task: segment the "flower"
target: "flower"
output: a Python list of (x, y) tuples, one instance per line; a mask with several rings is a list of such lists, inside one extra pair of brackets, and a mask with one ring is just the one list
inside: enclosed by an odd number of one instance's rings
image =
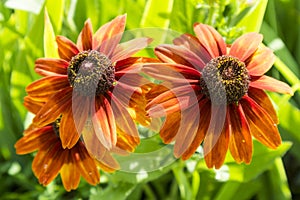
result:
[(159, 117), (166, 115), (166, 120), (161, 130), (160, 135), (165, 144), (174, 141), (174, 156), (189, 159), (203, 141), (204, 158), (208, 167), (221, 168), (228, 150), (237, 163), (244, 162), (250, 164), (252, 157), (252, 136), (269, 148), (276, 149), (281, 143), (281, 138), (277, 128), (278, 118), (271, 102), (264, 90), (281, 93), (292, 94), (291, 88), (286, 84), (268, 76), (264, 75), (271, 67), (275, 61), (275, 57), (272, 51), (261, 44), (263, 37), (257, 33), (247, 33), (235, 40), (232, 45), (226, 44), (222, 37), (212, 26), (196, 23), (193, 28), (196, 35), (184, 34), (174, 40), (172, 44), (162, 44), (155, 48), (155, 54), (163, 63), (147, 63), (143, 65), (143, 71), (149, 75), (164, 82), (152, 89), (157, 96), (153, 95), (146, 108), (150, 116)]
[[(35, 175), (41, 184), (45, 186), (54, 180), (59, 172), (64, 186), (67, 191), (77, 188), (80, 181), (80, 176), (83, 176), (88, 183), (95, 186), (100, 180), (99, 168), (108, 172), (112, 172), (119, 169), (119, 164), (103, 146), (97, 145), (98, 151), (102, 152), (101, 160), (97, 159), (87, 151), (85, 144), (80, 139), (72, 148), (63, 148), (60, 136), (60, 127), (61, 117), (53, 122), (43, 127), (36, 127), (35, 124), (31, 124), (24, 132), (24, 136), (17, 141), (15, 145), (17, 155), (18, 154), (26, 154), (38, 151), (34, 158), (32, 165), (32, 169)], [(45, 103), (36, 101), (29, 96), (26, 96), (24, 100), (24, 106), (35, 115), (40, 110)], [(127, 143), (122, 140), (122, 137), (117, 140), (123, 144), (123, 149), (131, 148)], [(120, 154), (124, 153), (117, 148), (112, 151)]]
[(25, 135), (15, 144), (16, 152), (19, 154), (26, 154), (31, 153), (37, 150), (38, 151), (32, 163), (32, 169), (41, 184), (45, 186), (52, 182), (59, 172), (66, 191), (69, 191), (78, 187), (80, 180), (80, 176), (83, 176), (88, 183), (95, 186), (100, 180), (100, 175), (97, 166), (98, 166), (107, 171), (114, 171), (118, 166), (117, 162), (107, 153), (105, 153), (105, 160), (110, 162), (109, 164), (100, 162), (92, 158), (86, 149), (82, 141), (78, 141), (72, 148), (68, 149), (63, 148), (58, 134), (59, 120), (44, 127), (36, 128), (31, 127), (25, 131)]
[(143, 93), (139, 86), (143, 79), (141, 76), (134, 72), (133, 63), (143, 62), (148, 58), (130, 57), (135, 53), (148, 45), (152, 40), (148, 38), (138, 38), (119, 44), (125, 28), (126, 15), (121, 15), (101, 27), (93, 34), (92, 25), (89, 19), (86, 21), (82, 30), (78, 37), (76, 45), (70, 40), (63, 36), (57, 36), (56, 40), (58, 47), (59, 58), (40, 58), (35, 61), (35, 71), (44, 77), (30, 84), (26, 89), (28, 97), (37, 102), (46, 102), (37, 113), (33, 120), (34, 127), (44, 127), (52, 123), (59, 118), (61, 118), (59, 129), (60, 137), (63, 149), (67, 148), (71, 149), (77, 144), (81, 135), (89, 152), (95, 155), (96, 158), (101, 160), (103, 153), (98, 149), (104, 146), (108, 151), (118, 145), (117, 137), (122, 138), (119, 142), (120, 145), (124, 141), (127, 145), (121, 145), (128, 151), (133, 151), (134, 147), (139, 143), (139, 138), (137, 129), (128, 111), (129, 102), (131, 102), (130, 95), (135, 92)]

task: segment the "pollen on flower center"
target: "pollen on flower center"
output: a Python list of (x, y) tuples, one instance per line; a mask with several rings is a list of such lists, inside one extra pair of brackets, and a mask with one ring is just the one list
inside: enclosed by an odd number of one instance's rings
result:
[(202, 72), (202, 76), (200, 80), (200, 85), (204, 94), (211, 99), (213, 103), (220, 104), (227, 104), (236, 103), (247, 93), (250, 81), (250, 78), (244, 62), (242, 62), (236, 58), (231, 56), (224, 55), (215, 58), (208, 62), (204, 68)]
[(101, 53), (95, 50), (88, 51), (84, 51), (80, 53), (73, 57), (68, 68), (68, 78), (70, 85), (75, 89), (73, 90), (83, 96), (90, 96), (103, 94), (114, 84), (115, 73), (113, 65), (111, 61), (108, 57)]

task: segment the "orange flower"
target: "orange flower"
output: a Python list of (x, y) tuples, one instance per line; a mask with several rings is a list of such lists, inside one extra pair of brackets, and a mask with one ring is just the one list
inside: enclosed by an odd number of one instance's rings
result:
[(38, 112), (33, 120), (34, 126), (43, 127), (53, 122), (61, 116), (61, 120), (59, 129), (62, 146), (70, 149), (76, 145), (81, 135), (86, 146), (89, 152), (96, 155), (95, 157), (101, 159), (103, 153), (98, 150), (102, 146), (109, 150), (114, 148), (117, 144), (117, 139), (118, 135), (128, 144), (126, 151), (133, 151), (134, 147), (139, 143), (139, 138), (137, 129), (127, 109), (129, 105), (131, 93), (138, 92), (143, 93), (139, 86), (143, 80), (142, 76), (138, 75), (133, 67), (133, 63), (143, 62), (147, 58), (130, 57), (135, 53), (148, 45), (151, 40), (148, 38), (138, 38), (119, 44), (125, 27), (126, 15), (122, 15), (117, 17), (110, 22), (101, 27), (93, 34), (91, 22), (87, 20), (77, 40), (77, 44), (62, 36), (57, 36), (56, 41), (58, 45), (59, 59), (51, 58), (41, 58), (36, 60), (35, 65), (35, 71), (45, 77), (30, 84), (26, 89), (29, 97), (37, 102), (46, 102)]
[[(174, 141), (174, 156), (188, 159), (203, 141), (204, 157), (208, 168), (220, 168), (223, 164), (228, 147), (235, 161), (239, 163), (243, 162), (250, 163), (252, 156), (252, 136), (268, 147), (273, 149), (281, 145), (281, 139), (277, 128), (278, 118), (271, 102), (264, 90), (282, 93), (292, 94), (291, 88), (286, 84), (270, 77), (264, 75), (273, 65), (275, 57), (270, 49), (261, 45), (263, 37), (257, 33), (248, 33), (240, 37), (231, 45), (227, 45), (220, 34), (211, 26), (197, 23), (193, 26), (196, 36), (184, 34), (174, 40), (174, 45), (162, 44), (155, 49), (155, 54), (165, 64), (153, 63), (144, 64), (143, 71), (157, 79), (163, 80), (163, 87), (157, 86), (151, 90), (158, 95), (152, 99), (146, 108), (150, 116), (159, 117), (166, 114), (167, 118), (160, 134), (165, 144)], [(169, 86), (172, 89), (166, 90)]]
[[(89, 154), (84, 143), (80, 140), (71, 148), (63, 148), (60, 137), (60, 124), (61, 118), (59, 118), (52, 123), (43, 127), (37, 127), (32, 123), (24, 132), (24, 136), (16, 142), (15, 146), (17, 154), (26, 154), (38, 151), (32, 163), (32, 169), (35, 175), (41, 184), (45, 186), (47, 185), (60, 173), (63, 184), (66, 190), (69, 191), (77, 188), (80, 181), (80, 176), (83, 176), (89, 184), (94, 185), (100, 182), (99, 166), (103, 171), (112, 172), (120, 168), (117, 162), (103, 146), (99, 149), (102, 153), (100, 158), (95, 159), (94, 156)], [(25, 107), (31, 112), (36, 114), (46, 102), (37, 102), (27, 95), (24, 102)], [(117, 140), (123, 144), (123, 149), (131, 148), (126, 142), (122, 141), (122, 137)], [(118, 153), (124, 153), (117, 148), (112, 151)]]

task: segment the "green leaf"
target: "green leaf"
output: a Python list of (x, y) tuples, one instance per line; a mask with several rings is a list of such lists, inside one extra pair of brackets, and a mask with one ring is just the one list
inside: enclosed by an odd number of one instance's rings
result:
[(262, 1), (256, 1), (255, 5), (254, 5), (248, 13), (248, 14), (243, 17), (237, 25), (237, 27), (245, 28), (245, 31), (248, 32), (259, 32), (260, 29), (262, 24), (267, 4), (268, 1), (266, 0)]
[(255, 139), (253, 147), (254, 151), (252, 161), (249, 165), (243, 164), (236, 164), (235, 162), (225, 163), (228, 165), (230, 174), (230, 180), (240, 181), (243, 182), (247, 182), (253, 179), (265, 171), (270, 168), (276, 159), (277, 158), (283, 156), (291, 146), (292, 144), (289, 142), (284, 142), (275, 150), (273, 150), (269, 149), (257, 141)]
[(183, 169), (184, 168), (179, 165), (173, 168), (173, 172), (179, 188), (180, 192), (181, 199), (193, 199), (196, 197), (193, 197), (193, 191), (188, 179), (186, 175), (183, 170)]
[(264, 36), (264, 40), (269, 47), (274, 50), (274, 52), (286, 66), (288, 66), (291, 71), (297, 76), (299, 77), (300, 75), (300, 71), (297, 63), (290, 52), (289, 51), (282, 40), (277, 34), (273, 28), (266, 23), (264, 22), (262, 25), (261, 32)]
[(169, 28), (170, 19), (169, 18), (171, 13), (174, 0), (167, 0), (163, 1), (159, 0), (148, 0), (146, 4), (142, 19), (141, 20), (140, 24), (140, 28), (149, 27)]
[(50, 58), (59, 58), (58, 51), (58, 47), (55, 38), (55, 34), (50, 20), (48, 14), (46, 7), (44, 11), (45, 12), (44, 21), (44, 56)]
[(268, 179), (268, 184), (267, 191), (269, 198), (267, 199), (278, 200), (287, 200), (291, 199), (291, 194), (287, 180), (285, 169), (283, 165), (282, 159), (278, 158), (275, 161), (275, 162), (271, 168), (267, 173), (266, 176)]
[(300, 140), (299, 127), (294, 125), (300, 124), (300, 110), (288, 101), (283, 101), (282, 96), (274, 93), (270, 93), (270, 95), (275, 102), (277, 107), (279, 120), (279, 125), (287, 131), (291, 138), (293, 138), (293, 142), (299, 145), (300, 144)]
[(135, 184), (131, 184), (126, 182), (118, 182), (120, 183), (115, 185), (111, 185), (107, 188), (99, 191), (95, 194), (90, 195), (90, 200), (108, 199), (119, 200), (125, 200), (132, 192), (136, 186)]
[(49, 13), (49, 16), (53, 24), (53, 28), (56, 33), (60, 33), (63, 22), (63, 17), (65, 4), (65, 0), (47, 0), (46, 3), (45, 7)]

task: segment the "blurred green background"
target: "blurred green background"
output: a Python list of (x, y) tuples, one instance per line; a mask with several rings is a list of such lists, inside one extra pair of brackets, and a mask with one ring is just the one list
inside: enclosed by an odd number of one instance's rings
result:
[[(63, 0), (0, 0), (0, 149), (0, 199), (176, 199), (201, 199), (205, 200), (214, 199), (257, 199), (262, 200), (276, 199), (280, 200), (289, 199), (300, 199), (300, 80), (300, 1), (296, 0), (166, 0)], [(127, 12), (127, 30), (139, 28), (155, 27), (174, 30), (180, 33), (193, 33), (192, 26), (194, 22), (206, 23), (216, 27), (229, 44), (244, 32), (254, 31), (262, 33), (264, 37), (264, 44), (273, 49), (277, 59), (273, 67), (267, 74), (288, 83), (292, 86), (295, 93), (293, 97), (269, 93), (277, 109), (280, 122), (279, 129), (284, 142), (277, 150), (270, 150), (254, 140), (253, 162), (249, 165), (237, 165), (229, 155), (225, 164), (220, 170), (207, 169), (202, 158), (201, 152), (195, 154), (192, 158), (185, 162), (178, 160), (163, 168), (144, 174), (129, 173), (120, 171), (112, 174), (101, 173), (101, 183), (96, 186), (90, 186), (82, 179), (77, 191), (65, 192), (59, 177), (46, 188), (40, 185), (31, 170), (33, 155), (20, 156), (15, 154), (14, 144), (21, 136), (29, 118), (26, 110), (23, 106), (23, 99), (26, 94), (25, 87), (31, 82), (39, 78), (33, 71), (35, 59), (45, 56), (44, 46), (51, 45), (43, 42), (45, 38), (50, 36), (44, 33), (44, 27), (49, 35), (53, 31), (55, 35), (63, 35), (75, 41), (86, 19), (90, 17), (94, 30), (115, 17)], [(156, 135), (142, 140), (141, 146), (137, 149), (141, 152), (153, 151), (153, 148), (161, 148), (161, 142)], [(46, 8), (52, 24), (44, 26), (44, 12)], [(151, 52), (147, 51), (142, 53), (146, 56), (152, 56)], [(141, 133), (146, 134), (144, 129), (140, 129)]]

